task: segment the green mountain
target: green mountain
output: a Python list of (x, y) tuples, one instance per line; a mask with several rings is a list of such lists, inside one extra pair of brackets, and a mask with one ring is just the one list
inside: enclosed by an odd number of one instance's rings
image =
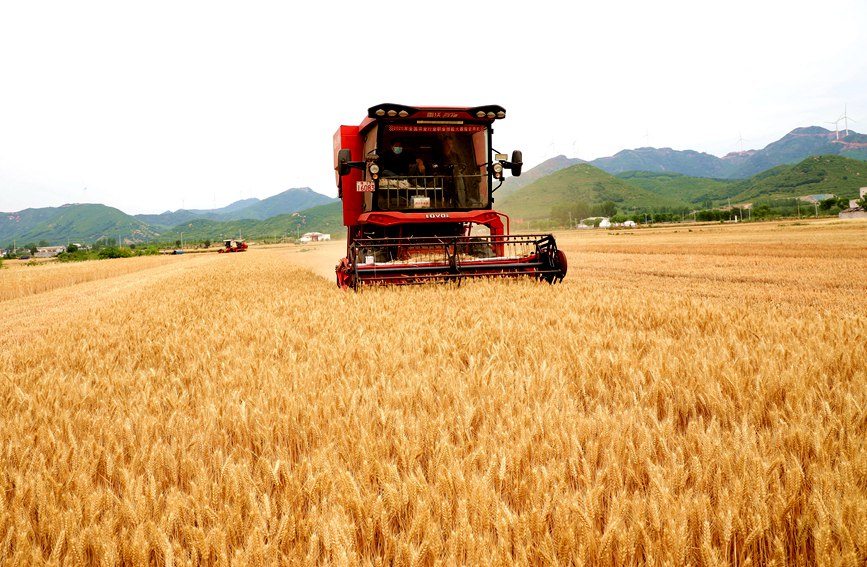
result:
[(839, 198), (851, 199), (858, 197), (858, 187), (867, 186), (867, 162), (833, 155), (829, 156), (812, 156), (794, 165), (781, 165), (744, 180), (727, 180), (693, 177), (675, 173), (627, 172), (614, 177), (589, 164), (574, 165), (540, 178), (497, 203), (496, 208), (508, 214), (514, 219), (537, 220), (549, 219), (564, 223), (564, 211), (574, 219), (600, 207), (606, 201), (612, 202), (619, 213), (642, 212), (673, 212), (717, 207), (735, 203), (754, 202), (771, 204), (775, 201), (789, 201), (804, 196), (833, 194)]
[(229, 215), (236, 212), (261, 202), (259, 198), (250, 198), (237, 201), (223, 208), (206, 210), (204, 209), (181, 209), (174, 211), (169, 211), (159, 214), (139, 214), (134, 217), (148, 224), (168, 228), (196, 219), (208, 219), (217, 220), (225, 215)]
[(295, 188), (283, 192), (246, 207), (223, 216), (223, 220), (252, 219), (264, 220), (279, 215), (296, 212), (339, 201), (335, 198), (327, 197), (308, 188)]
[(613, 156), (600, 158), (593, 160), (589, 163), (609, 173), (617, 174), (629, 171), (675, 172), (698, 177), (728, 177), (729, 168), (725, 161), (717, 157), (706, 153), (689, 150), (674, 150), (670, 148), (657, 148), (646, 147), (642, 148), (623, 150)]
[(833, 194), (841, 198), (852, 199), (858, 197), (859, 187), (867, 186), (867, 162), (834, 155), (810, 156), (794, 166), (778, 166), (746, 180), (739, 182), (732, 188), (738, 191), (731, 196), (732, 201), (744, 202), (762, 200), (788, 199), (811, 195)]
[(846, 136), (816, 126), (804, 128), (797, 128), (779, 140), (770, 144), (760, 151), (750, 152), (746, 159), (731, 171), (727, 178), (742, 179), (761, 173), (779, 165), (798, 163), (810, 156), (821, 155), (838, 155), (858, 159), (867, 144), (867, 136), (849, 130)]
[(577, 207), (576, 211), (611, 201), (619, 211), (640, 210), (650, 210), (662, 208), (680, 209), (689, 207), (688, 203), (681, 199), (657, 194), (617, 178), (589, 164), (584, 163), (562, 169), (540, 179), (520, 189), (499, 202), (495, 207), (516, 219), (533, 220), (549, 219), (557, 215), (557, 209)]
[(520, 177), (506, 177), (501, 187), (495, 191), (494, 195), (495, 199), (503, 200), (509, 195), (543, 177), (570, 166), (587, 162), (576, 158), (567, 158), (563, 154), (549, 159), (524, 172)]
[(619, 174), (616, 177), (630, 184), (651, 192), (661, 197), (683, 201), (695, 205), (701, 205), (705, 203), (723, 200), (737, 193), (739, 189), (736, 181), (689, 176), (677, 173), (659, 173), (639, 171), (632, 171)]
[(155, 215), (128, 215), (117, 209), (97, 204), (74, 204), (4, 213), (0, 213), (0, 245), (46, 242), (55, 245), (71, 242), (92, 243), (104, 237), (113, 244), (119, 240), (123, 243), (136, 243), (152, 241), (172, 242), (176, 240), (218, 240), (241, 233), (246, 238), (259, 238), (294, 235), (298, 232), (316, 231), (343, 234), (340, 200), (316, 193), (307, 188), (289, 190), (263, 200), (247, 199), (214, 211), (189, 211), (183, 210)]
[(323, 195), (305, 187), (306, 188), (293, 188), (262, 200), (254, 198), (235, 202), (228, 206), (220, 209), (206, 210), (186, 210), (170, 211), (157, 215), (135, 215), (138, 219), (152, 225), (168, 228), (200, 219), (219, 221), (234, 221), (246, 219), (262, 220), (278, 215), (296, 212), (337, 201), (337, 199)]
[(139, 242), (152, 239), (158, 235), (153, 227), (114, 208), (99, 204), (72, 204), (54, 208), (27, 209), (14, 213), (3, 213), (0, 217), (0, 241), (5, 245), (15, 241), (19, 244), (33, 242), (46, 241), (56, 245), (71, 242), (93, 242), (101, 238), (105, 238), (115, 244), (119, 238), (121, 242)]
[(723, 179), (745, 179), (779, 165), (795, 164), (812, 155), (838, 155), (855, 159), (867, 160), (867, 136), (849, 130), (844, 133), (831, 131), (821, 127), (799, 127), (762, 149), (730, 153), (721, 158), (712, 155), (691, 150), (674, 150), (670, 148), (641, 148), (621, 151), (613, 156), (594, 159), (588, 163), (612, 174), (619, 174), (630, 171), (643, 171), (663, 173), (679, 173), (690, 176)]
[(231, 237), (250, 239), (278, 239), (286, 237), (295, 238), (306, 232), (319, 232), (332, 234), (333, 239), (341, 237), (345, 234), (345, 228), (342, 223), (342, 202), (336, 201), (328, 204), (314, 207), (297, 212), (278, 215), (262, 220), (248, 219), (225, 221), (217, 221), (206, 219), (194, 219), (165, 231), (161, 234), (160, 239), (171, 242), (176, 240), (191, 241), (199, 241), (210, 240), (215, 243)]

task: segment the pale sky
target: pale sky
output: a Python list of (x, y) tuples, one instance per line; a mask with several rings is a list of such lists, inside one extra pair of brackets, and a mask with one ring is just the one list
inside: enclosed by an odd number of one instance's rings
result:
[(103, 203), (130, 214), (223, 207), (241, 198), (266, 198), (296, 186), (335, 196), (331, 137), (340, 124), (360, 124), (370, 106), (385, 102), (424, 106), (503, 105), (509, 116), (495, 125), (494, 147), (502, 153), (522, 149), (526, 170), (558, 154), (589, 160), (642, 146), (697, 150), (721, 156), (731, 151), (764, 147), (796, 127), (815, 125), (832, 129), (845, 110), (851, 129), (867, 133), (867, 2), (856, 0), (600, 1), (596, 2), (500, 1), (365, 2), (96, 1), (0, 0), (0, 212), (78, 202)]

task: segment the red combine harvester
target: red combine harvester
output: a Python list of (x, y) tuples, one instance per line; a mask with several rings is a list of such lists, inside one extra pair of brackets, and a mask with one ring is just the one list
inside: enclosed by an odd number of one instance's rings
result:
[(521, 175), (522, 152), (515, 150), (510, 157), (492, 149), (493, 122), (506, 116), (505, 109), (496, 105), (473, 107), (416, 107), (394, 104), (382, 104), (369, 108), (367, 117), (359, 126), (340, 126), (334, 136), (334, 164), (347, 234), (347, 254), (336, 267), (337, 286), (356, 289), (361, 284), (398, 284), (457, 280), (468, 277), (533, 277), (552, 283), (561, 281), (567, 273), (567, 259), (550, 234), (510, 234), (508, 216), (493, 209), (493, 192), (502, 184), (507, 168), (515, 176)]
[(218, 250), (219, 253), (240, 252), (246, 251), (248, 247), (247, 243), (243, 240), (226, 239), (224, 242), (224, 247)]

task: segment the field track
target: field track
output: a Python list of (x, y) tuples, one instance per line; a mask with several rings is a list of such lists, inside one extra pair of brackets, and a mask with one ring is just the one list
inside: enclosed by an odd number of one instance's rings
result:
[(260, 247), (238, 254), (201, 254), (101, 261), (78, 265), (24, 266), (8, 262), (0, 274), (0, 338), (0, 565), (583, 565), (865, 565), (867, 557), (867, 222), (822, 221), (558, 233), (558, 243), (569, 255), (569, 274), (560, 286), (524, 281), (339, 291), (332, 273), (346, 243)]

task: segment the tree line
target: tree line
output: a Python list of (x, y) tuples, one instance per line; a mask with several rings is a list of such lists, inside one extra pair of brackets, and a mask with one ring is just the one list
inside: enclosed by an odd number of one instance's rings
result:
[[(632, 221), (639, 224), (690, 221), (713, 222), (761, 220), (768, 220), (777, 218), (823, 216), (836, 216), (840, 211), (849, 208), (849, 199), (833, 197), (816, 203), (806, 202), (796, 198), (766, 199), (758, 200), (750, 206), (713, 207), (712, 202), (704, 202), (701, 209), (685, 207), (674, 208), (665, 206), (650, 210), (634, 207), (618, 207), (616, 203), (609, 200), (594, 204), (580, 201), (555, 205), (551, 210), (551, 220), (562, 226), (573, 226), (588, 218), (606, 217), (616, 224)], [(867, 196), (858, 202), (859, 206), (867, 208)]]

